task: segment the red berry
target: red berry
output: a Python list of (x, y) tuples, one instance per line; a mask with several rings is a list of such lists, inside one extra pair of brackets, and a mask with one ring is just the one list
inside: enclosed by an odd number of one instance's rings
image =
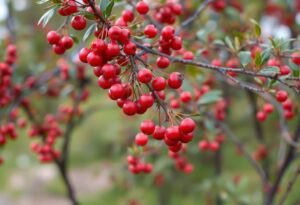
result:
[(290, 112), (293, 108), (293, 104), (291, 100), (289, 99), (286, 100), (286, 101), (282, 103), (283, 109), (285, 110), (289, 110)]
[(72, 48), (72, 47), (74, 43), (73, 39), (69, 36), (64, 36), (61, 40), (62, 45), (66, 48), (64, 49), (68, 49)]
[(290, 70), (289, 66), (285, 65), (281, 65), (283, 66), (280, 66), (280, 75), (286, 75), (290, 74), (291, 70)]
[(173, 127), (168, 127), (166, 130), (165, 136), (170, 140), (175, 141), (179, 141), (181, 137), (181, 134), (178, 126), (171, 126)]
[(87, 61), (90, 65), (94, 67), (99, 66), (101, 66), (103, 64), (103, 60), (102, 55), (101, 57), (98, 53), (94, 52), (90, 52), (87, 56)]
[(133, 42), (129, 42), (125, 44), (123, 48), (125, 54), (130, 55), (135, 55), (136, 51), (136, 46)]
[(194, 134), (195, 133), (191, 132), (190, 133), (182, 135), (181, 139), (179, 140), (183, 143), (187, 143), (190, 142), (193, 138)]
[(116, 77), (117, 74), (116, 69), (113, 65), (109, 64), (105, 64), (102, 68), (103, 76), (105, 79), (108, 79)]
[(74, 16), (71, 21), (71, 25), (73, 29), (74, 28), (76, 30), (82, 30), (86, 27), (87, 23), (86, 18), (84, 16), (78, 15), (76, 16)]
[(154, 132), (155, 128), (155, 125), (153, 121), (149, 120), (145, 120), (140, 124), (140, 128), (141, 132), (143, 132), (145, 134), (150, 135)]
[(91, 50), (92, 50), (99, 53), (105, 53), (105, 52), (107, 48), (107, 46), (105, 42), (101, 39), (98, 39), (94, 40), (91, 44)]
[(193, 60), (194, 58), (194, 54), (192, 52), (188, 51), (186, 51), (185, 53), (184, 51), (183, 58), (183, 59), (188, 60)]
[(192, 99), (192, 94), (188, 91), (184, 91), (180, 93), (180, 98), (183, 103), (187, 103), (191, 101)]
[(165, 134), (166, 130), (164, 127), (160, 126), (155, 126), (155, 129), (152, 135), (154, 139), (160, 140), (164, 139)]
[(109, 43), (108, 42), (107, 47), (106, 53), (105, 53), (107, 58), (110, 59), (119, 55), (120, 55), (120, 49), (118, 44), (116, 43)]
[(119, 26), (113, 26), (109, 29), (108, 34), (108, 35), (111, 40), (119, 40), (122, 30)]
[(81, 62), (86, 63), (87, 63), (87, 57), (90, 52), (90, 49), (86, 48), (82, 48), (79, 53), (79, 58)]
[(276, 98), (278, 102), (282, 102), (286, 101), (288, 97), (288, 93), (287, 92), (283, 90), (279, 90), (278, 92), (277, 90), (276, 97)]
[(122, 17), (124, 20), (124, 21), (128, 22), (132, 22), (134, 19), (134, 13), (130, 10), (127, 9), (122, 12)]
[(173, 152), (175, 153), (180, 151), (182, 147), (182, 144), (181, 143), (177, 143), (177, 144), (173, 146), (169, 146), (168, 149)]
[(142, 107), (148, 108), (152, 107), (152, 106), (154, 103), (154, 99), (152, 95), (149, 95), (145, 94), (141, 96), (139, 100)]
[(204, 151), (209, 149), (210, 147), (209, 142), (207, 140), (203, 140), (198, 143), (198, 147), (199, 149)]
[(268, 103), (266, 103), (263, 108), (264, 112), (268, 113), (272, 113), (274, 109), (274, 106), (272, 104)]
[(168, 58), (160, 56), (161, 57), (158, 57), (156, 62), (158, 67), (164, 69), (162, 68), (167, 68), (170, 64), (170, 60)]
[(193, 119), (189, 118), (186, 118), (182, 120), (179, 126), (179, 130), (183, 133), (188, 133), (193, 132), (196, 127), (196, 124)]
[(60, 44), (56, 44), (52, 46), (54, 52), (58, 55), (64, 54), (66, 50), (64, 46)]
[(152, 82), (152, 86), (155, 91), (160, 91), (165, 89), (166, 87), (166, 81), (163, 77), (159, 76), (157, 76), (157, 78), (156, 76)]
[(137, 78), (138, 76), (138, 80), (142, 83), (145, 83), (146, 84), (151, 82), (153, 76), (152, 72), (148, 69), (141, 69), (143, 70), (139, 70), (138, 74)]
[(266, 120), (266, 116), (267, 117), (265, 112), (261, 111), (259, 111), (256, 115), (257, 120), (260, 122), (262, 122)]
[(111, 86), (109, 90), (109, 95), (112, 100), (116, 100), (123, 97), (125, 95), (125, 91), (123, 85), (121, 84), (115, 84)]
[(174, 37), (171, 43), (171, 48), (174, 50), (180, 50), (182, 47), (182, 41), (181, 37)]
[(140, 146), (145, 146), (148, 142), (148, 136), (142, 133), (138, 133), (135, 138), (135, 144), (139, 145)]
[(171, 26), (165, 26), (162, 30), (161, 34), (163, 38), (163, 39), (168, 40), (172, 39), (173, 38), (175, 33), (175, 29)]
[(127, 100), (123, 105), (123, 112), (127, 115), (131, 116), (137, 113), (137, 108), (135, 103), (131, 101)]
[(59, 34), (55, 31), (50, 31), (49, 33), (48, 31), (47, 37), (48, 43), (52, 45), (55, 44), (57, 44), (60, 40), (61, 38)]
[(149, 10), (149, 7), (147, 3), (143, 1), (141, 1), (136, 4), (136, 9), (138, 13), (144, 15), (145, 13), (146, 15)]
[(218, 142), (214, 141), (213, 140), (210, 144), (209, 142), (209, 149), (214, 152), (219, 150), (219, 146), (220, 147)]
[(149, 25), (147, 25), (144, 30), (144, 34), (149, 38), (153, 38), (156, 37), (157, 33), (157, 30), (155, 26), (151, 24)]
[(113, 80), (111, 79), (106, 79), (102, 76), (101, 75), (98, 79), (98, 84), (101, 88), (105, 89), (109, 89), (112, 85), (113, 84)]
[(170, 74), (168, 80), (168, 85), (170, 88), (177, 89), (181, 87), (183, 79), (183, 75), (181, 73), (177, 72), (174, 72)]
[(299, 65), (300, 65), (300, 53), (294, 53), (290, 56), (292, 57), (291, 61), (292, 60), (294, 64)]

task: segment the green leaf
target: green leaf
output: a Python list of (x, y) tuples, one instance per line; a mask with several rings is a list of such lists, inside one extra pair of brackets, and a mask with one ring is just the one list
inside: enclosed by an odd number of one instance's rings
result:
[(259, 37), (261, 36), (261, 28), (259, 24), (256, 20), (253, 19), (249, 20), (254, 24), (254, 28), (256, 36)]
[(37, 4), (42, 4), (52, 1), (50, 0), (41, 0), (37, 1)]
[(289, 66), (292, 70), (292, 75), (295, 77), (299, 77), (300, 75), (300, 71), (299, 67), (290, 60), (289, 60), (288, 64)]
[(224, 41), (217, 39), (218, 40), (214, 40), (213, 43), (213, 44), (218, 45), (220, 45), (225, 46), (225, 45)]
[(114, 4), (114, 0), (111, 0), (107, 6), (105, 10), (105, 15), (107, 19), (111, 14)]
[(259, 52), (257, 52), (255, 56), (255, 60), (254, 58), (255, 64), (258, 68), (259, 67), (263, 64), (262, 61), (263, 63), (261, 53)]
[(247, 51), (241, 51), (239, 54), (239, 58), (242, 65), (245, 66), (251, 62), (251, 52)]
[(95, 18), (95, 17), (94, 13), (90, 12), (82, 11), (77, 13), (79, 14), (77, 15), (82, 15), (86, 18), (90, 20), (94, 20)]
[(111, 0), (101, 0), (100, 2), (100, 6), (99, 4), (101, 11), (102, 12), (100, 13), (105, 14), (106, 9), (110, 1)]
[(225, 38), (225, 42), (230, 49), (233, 50), (234, 50), (234, 48), (233, 44), (231, 40), (227, 35)]
[(52, 17), (53, 17), (56, 12), (58, 8), (58, 6), (56, 6), (52, 8), (45, 13), (43, 15), (39, 20), (38, 23), (39, 26), (41, 23), (44, 28), (48, 23)]
[(214, 90), (212, 91), (211, 91), (207, 93), (202, 96), (201, 97), (198, 102), (198, 104), (208, 104), (213, 103), (217, 101), (221, 98), (222, 92), (219, 90)]
[(276, 74), (280, 73), (280, 71), (279, 67), (271, 66), (269, 67), (265, 67), (260, 70), (259, 73), (266, 74)]
[(266, 63), (269, 59), (271, 55), (272, 51), (272, 48), (269, 48), (265, 49), (263, 52), (262, 50), (261, 57), (261, 62), (262, 64)]
[(89, 37), (94, 31), (96, 27), (96, 24), (92, 24), (86, 31), (83, 37), (83, 41), (86, 41)]

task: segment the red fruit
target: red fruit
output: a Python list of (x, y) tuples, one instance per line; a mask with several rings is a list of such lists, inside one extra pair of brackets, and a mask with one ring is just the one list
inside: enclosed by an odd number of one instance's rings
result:
[(214, 66), (221, 67), (222, 65), (222, 61), (219, 59), (215, 59), (210, 63)]
[(291, 70), (290, 70), (289, 66), (285, 65), (281, 65), (283, 66), (280, 66), (280, 75), (286, 75), (290, 74)]
[(199, 149), (204, 151), (209, 149), (210, 148), (210, 144), (209, 143), (207, 140), (203, 140), (198, 143), (198, 147)]
[(68, 49), (72, 48), (72, 47), (74, 43), (73, 39), (69, 36), (64, 36), (61, 40), (61, 44), (66, 48), (64, 49)]
[(186, 51), (185, 53), (184, 51), (183, 58), (183, 59), (188, 60), (193, 60), (194, 58), (194, 54), (192, 52), (188, 51)]
[(182, 47), (182, 41), (181, 37), (174, 37), (171, 43), (171, 48), (174, 50), (180, 50)]
[(146, 15), (149, 10), (149, 7), (147, 3), (143, 1), (141, 1), (136, 4), (136, 9), (138, 13), (144, 15), (145, 13)]
[(91, 45), (91, 49), (96, 52), (101, 53), (105, 53), (105, 52), (107, 48), (107, 46), (105, 42), (101, 39), (97, 39), (93, 41)]
[(168, 149), (173, 152), (175, 153), (180, 151), (182, 147), (182, 144), (181, 143), (177, 143), (177, 144), (173, 146), (169, 146)]
[(178, 126), (171, 126), (173, 127), (168, 127), (166, 130), (165, 136), (170, 140), (175, 141), (179, 141), (181, 137), (181, 134)]
[(155, 26), (151, 24), (149, 25), (147, 25), (144, 30), (144, 34), (149, 38), (153, 38), (156, 37), (157, 33), (157, 30)]
[(285, 110), (289, 110), (290, 112), (293, 108), (293, 104), (291, 100), (289, 99), (286, 100), (286, 101), (282, 103), (283, 109)]
[(148, 136), (142, 133), (138, 133), (135, 138), (135, 144), (141, 146), (145, 146), (148, 142)]
[(129, 101), (126, 101), (123, 105), (123, 111), (126, 115), (131, 116), (137, 113), (137, 108), (135, 103), (131, 101), (127, 100)]
[(182, 91), (184, 92), (180, 93), (180, 98), (183, 103), (187, 103), (191, 101), (192, 99), (192, 94), (188, 91)]
[(108, 35), (111, 40), (119, 40), (122, 30), (119, 26), (113, 26), (109, 29), (108, 34)]
[(146, 163), (148, 164), (145, 164), (143, 171), (146, 173), (151, 173), (153, 169), (153, 167), (150, 163)]
[(171, 108), (176, 109), (178, 109), (180, 106), (180, 104), (178, 100), (174, 99), (173, 98), (170, 102), (170, 104)]
[(130, 10), (127, 9), (122, 12), (122, 17), (124, 20), (124, 21), (128, 22), (132, 22), (134, 19), (134, 13)]
[(57, 55), (61, 55), (64, 54), (66, 50), (65, 47), (59, 44), (56, 44), (52, 46), (52, 48), (55, 54), (56, 53)]
[(184, 172), (187, 174), (189, 174), (193, 172), (194, 168), (192, 164), (187, 164), (184, 168)]
[(218, 142), (214, 141), (213, 140), (210, 144), (209, 142), (209, 149), (214, 152), (219, 150), (219, 146), (220, 147)]
[(126, 28), (122, 29), (122, 31), (119, 38), (119, 42), (121, 42), (123, 44), (128, 43), (130, 38), (130, 36), (131, 34), (129, 29), (124, 29)]
[(180, 133), (181, 132), (186, 134), (192, 132), (193, 132), (196, 127), (196, 124), (193, 119), (189, 118), (186, 118), (182, 120), (179, 126)]
[(287, 120), (290, 120), (294, 118), (294, 112), (289, 110), (284, 110), (284, 115)]
[(153, 76), (152, 72), (148, 69), (141, 69), (143, 70), (139, 70), (137, 78), (138, 78), (138, 79), (141, 83), (145, 83), (146, 84), (151, 82)]
[(82, 30), (86, 27), (87, 23), (86, 18), (84, 16), (78, 15), (76, 16), (74, 16), (71, 21), (71, 25), (73, 29), (74, 28), (76, 30)]
[(156, 76), (152, 82), (152, 86), (155, 91), (160, 91), (165, 89), (166, 87), (166, 81), (163, 77), (159, 76), (157, 76), (157, 78)]
[(0, 134), (0, 146), (6, 144), (6, 137), (4, 135)]
[(155, 129), (155, 125), (153, 121), (149, 120), (145, 120), (140, 124), (140, 128), (141, 132), (142, 132), (147, 135), (151, 135), (154, 131)]
[(138, 159), (131, 155), (127, 156), (127, 161), (129, 164), (136, 165), (138, 161)]
[(101, 75), (98, 79), (98, 84), (101, 88), (105, 89), (109, 89), (112, 85), (113, 84), (113, 80), (111, 79), (106, 80), (108, 79), (106, 79), (102, 76)]
[(111, 86), (109, 90), (109, 95), (111, 99), (116, 100), (123, 97), (125, 95), (125, 91), (123, 85), (121, 84), (115, 84)]
[(98, 53), (94, 52), (90, 52), (87, 56), (87, 61), (90, 65), (94, 67), (99, 66), (101, 66), (103, 64), (103, 60), (102, 55), (101, 57)]
[(106, 56), (107, 57), (110, 59), (119, 55), (120, 53), (120, 49), (118, 44), (116, 43), (108, 43), (107, 45)]
[(60, 41), (61, 37), (60, 36), (56, 31), (50, 31), (49, 33), (48, 31), (47, 37), (48, 43), (52, 45), (56, 44)]
[(300, 53), (294, 53), (290, 56), (292, 57), (291, 61), (292, 60), (294, 64), (299, 65), (300, 65)]
[(171, 8), (172, 12), (176, 15), (181, 15), (182, 11), (182, 6), (180, 4), (176, 3), (172, 4)]
[(165, 136), (164, 139), (164, 143), (169, 146), (173, 146), (177, 144), (178, 142), (179, 141), (175, 141), (171, 140)]
[(161, 34), (163, 39), (168, 40), (172, 39), (173, 38), (175, 33), (175, 29), (171, 26), (165, 26), (162, 30)]
[(106, 64), (102, 67), (103, 77), (106, 79), (115, 78), (117, 74), (116, 70), (114, 66), (110, 64)]
[(79, 58), (81, 62), (86, 63), (87, 63), (87, 57), (90, 52), (90, 49), (86, 48), (82, 48), (79, 53)]
[(225, 8), (226, 4), (225, 0), (217, 0), (213, 2), (212, 1), (211, 5), (213, 9), (217, 12), (222, 12)]
[(262, 122), (266, 120), (266, 116), (267, 117), (265, 112), (261, 111), (259, 111), (256, 115), (257, 120), (260, 122)]
[(277, 90), (276, 97), (276, 98), (278, 102), (282, 102), (286, 101), (288, 97), (288, 93), (287, 92), (283, 90), (279, 90), (278, 92)]
[(129, 42), (125, 44), (123, 48), (124, 53), (128, 55), (135, 55), (136, 51), (136, 49), (137, 49), (135, 44), (133, 42)]
[(183, 75), (181, 73), (177, 72), (174, 72), (170, 74), (168, 80), (168, 85), (170, 88), (177, 89), (181, 87), (183, 79)]
[(194, 134), (195, 133), (191, 132), (187, 134), (183, 134), (180, 140), (182, 143), (186, 143), (190, 142), (193, 138)]
[(168, 58), (164, 57), (160, 56), (162, 57), (158, 57), (156, 62), (158, 67), (164, 69), (162, 68), (167, 68), (170, 64), (170, 60)]
[(155, 126), (155, 129), (152, 135), (154, 139), (159, 140), (165, 139), (164, 138), (166, 130), (165, 127), (161, 126)]
[(273, 112), (274, 108), (274, 106), (272, 104), (268, 103), (266, 103), (263, 108), (264, 112), (268, 113), (268, 114)]
[(148, 108), (152, 107), (152, 106), (154, 103), (154, 99), (152, 95), (149, 95), (145, 94), (141, 96), (139, 100), (142, 107)]

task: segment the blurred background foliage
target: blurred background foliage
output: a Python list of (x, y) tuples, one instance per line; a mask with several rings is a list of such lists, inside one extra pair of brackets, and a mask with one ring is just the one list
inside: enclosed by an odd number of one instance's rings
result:
[[(166, 150), (162, 150), (150, 159), (154, 164), (154, 172), (149, 175), (134, 176), (128, 172), (126, 164), (127, 146), (132, 144), (133, 137), (137, 131), (139, 123), (147, 116), (130, 118), (126, 117), (108, 100), (106, 93), (97, 88), (95, 81), (91, 86), (91, 98), (83, 106), (83, 110), (92, 106), (100, 106), (97, 110), (85, 119), (75, 130), (71, 147), (71, 177), (74, 182), (80, 202), (84, 205), (93, 205), (106, 204), (118, 205), (128, 204), (132, 205), (139, 204), (143, 205), (164, 204), (180, 205), (213, 204), (217, 194), (224, 200), (224, 205), (241, 204), (249, 205), (260, 204), (262, 195), (258, 177), (243, 156), (239, 155), (235, 147), (229, 143), (225, 143), (222, 152), (222, 176), (216, 176), (216, 171), (214, 167), (215, 157), (213, 153), (200, 153), (196, 144), (201, 138), (201, 132), (194, 139), (195, 143), (191, 143), (187, 156), (194, 165), (194, 172), (189, 176), (177, 171)], [(63, 198), (65, 191), (58, 174), (54, 170), (52, 165), (41, 165), (36, 158), (29, 150), (30, 141), (24, 131), (17, 140), (9, 143), (5, 148), (0, 150), (6, 161), (0, 169), (0, 202), (5, 200), (5, 205), (26, 204), (22, 199), (28, 197), (39, 200), (40, 205), (47, 204), (47, 200), (54, 198)], [(7, 5), (11, 6), (12, 15), (14, 20), (18, 51), (20, 55), (17, 64), (17, 76), (15, 80), (21, 82), (23, 77), (33, 73), (40, 73), (54, 68), (59, 58), (53, 54), (47, 43), (45, 37), (47, 30), (58, 27), (62, 22), (62, 18), (56, 16), (44, 30), (36, 24), (43, 12), (43, 8), (33, 0), (0, 0), (0, 38), (3, 37), (1, 48), (5, 45), (5, 37), (7, 33), (5, 22), (9, 10)], [(267, 1), (255, 0), (242, 0), (245, 11), (241, 15), (234, 7), (227, 8), (224, 14), (209, 13), (205, 15), (194, 25), (195, 33), (200, 32), (202, 28), (213, 22), (216, 27), (212, 32), (217, 36), (224, 37), (222, 29), (227, 28), (227, 35), (235, 35), (239, 32), (240, 21), (252, 18), (260, 21)], [(250, 123), (251, 113), (245, 91), (231, 87), (229, 91), (232, 96), (228, 123), (237, 136), (245, 142), (248, 150), (253, 151), (258, 145), (254, 139), (255, 135)], [(263, 125), (271, 150), (271, 164), (277, 160), (277, 147), (278, 135), (273, 127), (277, 125), (277, 115), (273, 113), (270, 119)], [(58, 100), (41, 99), (33, 97), (38, 112), (55, 111), (58, 105), (62, 103), (69, 103), (65, 96)], [(294, 205), (300, 204), (300, 197), (298, 193), (299, 181), (285, 204)], [(288, 9), (293, 0), (283, 0), (278, 2)], [(199, 4), (199, 0), (190, 1), (190, 8), (194, 8)], [(286, 31), (287, 26), (279, 24), (290, 36), (291, 30)], [(296, 29), (300, 20), (297, 15)], [(92, 191), (86, 191), (86, 187), (91, 187)], [(77, 52), (74, 48), (70, 57)], [(281, 186), (286, 187), (286, 179)], [(293, 172), (294, 167), (291, 167), (289, 172)], [(62, 200), (61, 204), (69, 204)], [(290, 123), (290, 127), (296, 127)], [(226, 15), (224, 19), (221, 15)]]

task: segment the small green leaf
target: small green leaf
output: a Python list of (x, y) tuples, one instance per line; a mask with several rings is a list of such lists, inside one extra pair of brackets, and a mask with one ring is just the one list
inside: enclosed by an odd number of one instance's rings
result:
[(105, 10), (105, 15), (107, 19), (111, 14), (114, 4), (114, 0), (111, 0), (107, 6)]
[(38, 25), (42, 24), (43, 27), (45, 27), (48, 23), (52, 17), (53, 17), (56, 12), (58, 8), (58, 6), (56, 6), (52, 8), (45, 13), (43, 15), (38, 22)]
[(258, 68), (259, 67), (262, 65), (262, 57), (260, 52), (257, 52), (255, 56), (255, 60), (254, 58), (255, 64)]
[(202, 96), (201, 97), (198, 102), (198, 104), (208, 104), (213, 103), (219, 100), (220, 99), (221, 99), (222, 92), (219, 90), (215, 90), (211, 91), (207, 93)]
[(105, 14), (106, 9), (110, 1), (111, 0), (101, 0), (100, 3), (100, 7), (102, 15), (103, 14)]
[(218, 45), (220, 45), (225, 46), (225, 45), (224, 41), (217, 39), (218, 40), (214, 40), (213, 43), (213, 44)]
[(233, 44), (231, 40), (227, 35), (225, 38), (225, 42), (230, 49), (233, 50), (234, 50), (234, 48)]
[(288, 64), (289, 66), (292, 70), (292, 75), (295, 77), (299, 77), (300, 75), (300, 71), (299, 67), (290, 60), (289, 60)]
[(96, 24), (92, 24), (86, 31), (83, 37), (83, 41), (86, 41), (89, 37), (94, 31), (96, 27)]
[(266, 74), (276, 74), (280, 73), (280, 69), (279, 68), (274, 66), (269, 66), (271, 67), (265, 67), (260, 70), (259, 73)]
[(245, 66), (251, 62), (251, 53), (248, 51), (241, 51), (239, 54), (239, 58), (242, 65)]
[(261, 28), (259, 24), (256, 20), (253, 19), (249, 20), (254, 24), (254, 28), (256, 36), (259, 37), (261, 36)]

